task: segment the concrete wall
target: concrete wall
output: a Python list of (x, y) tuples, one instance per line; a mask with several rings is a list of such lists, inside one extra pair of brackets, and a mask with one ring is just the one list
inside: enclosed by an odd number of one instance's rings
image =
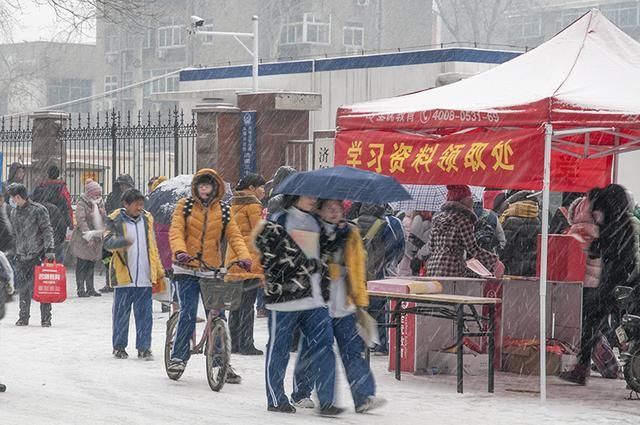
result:
[[(434, 87), (439, 74), (455, 72), (463, 74), (475, 74), (491, 68), (495, 63), (480, 62), (472, 55), (483, 54), (483, 51), (465, 50), (465, 54), (471, 52), (468, 56), (470, 61), (454, 61), (391, 65), (400, 55), (374, 55), (357, 58), (344, 58), (333, 60), (325, 60), (276, 64), (291, 68), (308, 65), (310, 72), (293, 72), (264, 75), (261, 67), (260, 90), (278, 90), (319, 93), (322, 97), (322, 109), (311, 114), (311, 130), (334, 129), (336, 111), (339, 106), (359, 102), (409, 93)], [(182, 72), (180, 84), (180, 92), (204, 91), (198, 96), (194, 96), (190, 99), (183, 97), (181, 105), (186, 111), (201, 101), (200, 96), (220, 97), (226, 102), (235, 103), (235, 92), (248, 90), (251, 86), (251, 77), (243, 76), (232, 78), (218, 76), (233, 68), (213, 68)], [(502, 52), (497, 52), (502, 62), (515, 54)], [(439, 51), (421, 51), (416, 54), (427, 54)], [(444, 51), (459, 51), (454, 49), (445, 49)], [(364, 65), (359, 67), (358, 59)]]

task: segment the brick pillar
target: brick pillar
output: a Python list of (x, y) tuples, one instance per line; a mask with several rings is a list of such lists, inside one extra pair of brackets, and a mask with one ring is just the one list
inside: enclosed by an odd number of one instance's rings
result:
[(321, 95), (312, 93), (292, 93), (284, 92), (262, 93), (246, 93), (238, 94), (238, 107), (242, 110), (255, 110), (257, 114), (257, 159), (258, 173), (269, 179), (281, 165), (285, 165), (288, 140), (309, 140), (309, 111), (321, 109)]
[(240, 158), (240, 109), (226, 104), (222, 105), (211, 104), (198, 106), (193, 110), (197, 115), (196, 164), (198, 169), (205, 168), (212, 168), (218, 171), (225, 181), (235, 185), (239, 178)]
[(31, 188), (47, 178), (47, 169), (54, 164), (63, 169), (64, 148), (58, 136), (60, 129), (68, 124), (69, 114), (64, 112), (54, 111), (37, 112), (29, 117), (33, 120), (32, 135), (31, 160), (32, 162), (32, 181), (30, 182)]

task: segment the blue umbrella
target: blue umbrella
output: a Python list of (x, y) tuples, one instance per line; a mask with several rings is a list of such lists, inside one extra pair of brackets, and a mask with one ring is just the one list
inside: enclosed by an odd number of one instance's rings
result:
[(286, 178), (274, 193), (304, 196), (323, 199), (348, 200), (359, 202), (378, 204), (407, 200), (411, 199), (411, 195), (407, 192), (405, 188), (392, 177), (382, 175), (346, 166), (339, 166), (331, 168), (327, 168), (313, 171), (296, 173)]

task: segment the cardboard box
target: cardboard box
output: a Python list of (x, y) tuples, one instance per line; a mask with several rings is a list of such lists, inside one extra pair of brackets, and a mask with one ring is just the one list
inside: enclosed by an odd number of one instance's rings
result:
[(578, 362), (577, 355), (573, 354), (563, 354), (561, 357), (560, 372), (568, 372), (572, 370), (577, 366)]
[[(457, 354), (453, 353), (437, 351), (430, 351), (428, 355), (428, 364), (427, 373), (432, 374), (440, 374), (457, 375)], [(463, 370), (465, 375), (475, 376), (488, 374), (488, 354), (465, 354), (463, 356)]]
[[(538, 345), (531, 345), (529, 346), (507, 346), (502, 348), (503, 358), (503, 371), (524, 375), (540, 375), (540, 358)], [(560, 372), (563, 356), (552, 352), (547, 352), (546, 361), (546, 371), (547, 375), (556, 375)]]

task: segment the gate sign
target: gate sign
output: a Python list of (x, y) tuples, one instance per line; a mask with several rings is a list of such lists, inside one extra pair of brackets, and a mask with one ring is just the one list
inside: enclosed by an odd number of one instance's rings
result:
[(257, 148), (256, 135), (256, 111), (243, 111), (241, 114), (241, 138), (240, 173), (240, 179), (251, 173), (255, 173), (257, 169), (257, 156), (256, 152)]
[(335, 138), (319, 138), (315, 140), (315, 146), (314, 148), (315, 152), (314, 157), (315, 161), (314, 168), (315, 169), (329, 168), (334, 166), (335, 152)]

